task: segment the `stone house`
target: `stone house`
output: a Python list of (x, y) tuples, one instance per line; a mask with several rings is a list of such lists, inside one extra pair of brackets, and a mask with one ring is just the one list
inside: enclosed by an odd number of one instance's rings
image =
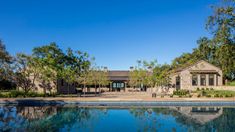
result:
[(174, 70), (174, 72), (170, 75), (171, 83), (171, 84), (174, 88), (179, 89), (195, 90), (198, 88), (211, 88), (221, 86), (223, 85), (223, 76), (222, 71), (220, 68), (213, 65), (203, 60), (201, 60), (191, 65), (186, 67), (182, 67), (178, 69)]

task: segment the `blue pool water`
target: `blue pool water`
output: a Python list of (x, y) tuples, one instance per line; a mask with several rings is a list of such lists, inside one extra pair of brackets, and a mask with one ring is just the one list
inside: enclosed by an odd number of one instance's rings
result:
[(92, 131), (99, 132), (125, 132), (148, 131), (146, 132), (157, 131), (223, 131), (221, 132), (230, 131), (235, 131), (235, 108), (223, 107), (167, 107), (145, 108), (92, 108), (73, 106), (4, 106), (0, 106), (0, 130), (3, 131), (69, 131), (76, 131), (88, 132)]

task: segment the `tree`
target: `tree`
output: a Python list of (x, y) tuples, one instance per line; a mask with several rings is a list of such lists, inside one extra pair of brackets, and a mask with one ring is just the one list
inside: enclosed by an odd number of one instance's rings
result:
[(36, 69), (32, 60), (31, 56), (26, 55), (21, 53), (18, 53), (16, 57), (16, 61), (14, 67), (15, 67), (14, 80), (17, 86), (17, 88), (22, 88), (25, 94), (26, 94), (30, 91), (36, 89), (35, 84), (35, 82), (39, 74), (38, 70)]
[(53, 86), (57, 86), (57, 81), (62, 79), (69, 83), (68, 92), (69, 94), (70, 85), (74, 84), (75, 83), (79, 80), (80, 76), (87, 76), (85, 75), (90, 67), (90, 63), (89, 56), (85, 51), (84, 53), (80, 51), (74, 51), (70, 48), (67, 49), (66, 53), (63, 52), (56, 43), (50, 43), (49, 45), (41, 46), (42, 47), (37, 47), (33, 49), (33, 56), (35, 60), (40, 66), (41, 72), (40, 74), (41, 82), (47, 85), (44, 86), (49, 86), (51, 93), (51, 89)]
[(216, 56), (218, 65), (221, 67), (224, 72), (224, 76), (225, 78), (233, 80), (235, 77), (235, 56), (235, 51), (234, 53), (235, 45), (235, 1), (233, 0), (224, 0), (221, 2), (223, 3), (218, 6), (214, 6), (212, 7), (214, 11), (213, 15), (212, 15), (208, 17), (208, 21), (206, 25), (206, 26), (209, 32), (210, 31), (213, 36), (212, 40), (216, 45), (218, 47), (216, 51)]
[(171, 66), (167, 64), (162, 64), (164, 65), (159, 65), (155, 67), (153, 71), (153, 75), (156, 79), (156, 83), (157, 87), (160, 87), (162, 92), (166, 94), (168, 91), (170, 87), (169, 85), (170, 83), (170, 79), (169, 75), (170, 75)]
[(10, 56), (10, 55), (6, 50), (6, 48), (2, 41), (0, 39), (0, 81), (5, 80), (7, 80), (9, 78), (8, 74), (9, 76), (9, 72), (13, 72), (11, 70), (10, 64), (11, 64), (13, 60), (12, 56)]
[[(41, 81), (45, 83), (50, 85), (52, 88), (52, 85), (57, 86), (57, 81), (58, 79), (62, 79), (63, 71), (65, 61), (65, 56), (61, 49), (54, 43), (51, 43), (51, 44), (39, 47), (34, 48), (33, 51), (33, 56), (38, 63), (39, 65), (40, 63), (41, 69), (40, 78), (42, 79)], [(51, 84), (52, 83), (54, 84)]]

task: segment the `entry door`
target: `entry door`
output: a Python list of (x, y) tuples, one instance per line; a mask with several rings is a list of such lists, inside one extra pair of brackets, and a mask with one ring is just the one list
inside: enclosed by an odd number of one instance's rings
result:
[(180, 89), (181, 84), (180, 79), (181, 81), (180, 76), (177, 76), (176, 79), (176, 88), (177, 90)]

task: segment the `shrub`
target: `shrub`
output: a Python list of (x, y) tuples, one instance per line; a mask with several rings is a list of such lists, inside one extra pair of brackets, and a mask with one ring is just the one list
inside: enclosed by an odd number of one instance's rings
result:
[(200, 88), (197, 88), (197, 91), (200, 91)]
[(173, 95), (170, 95), (170, 98), (173, 98)]
[(215, 94), (214, 97), (220, 97), (219, 94)]
[(198, 98), (202, 96), (200, 95), (199, 93), (197, 96)]
[(207, 91), (209, 91), (209, 88), (206, 88)]
[(202, 92), (202, 96), (206, 96), (206, 91), (203, 90)]
[(192, 98), (192, 95), (189, 95), (189, 98)]
[(179, 94), (179, 98), (182, 98), (181, 94), (180, 96)]
[(210, 95), (206, 95), (206, 97), (210, 98), (212, 96)]
[(232, 97), (232, 95), (230, 94), (226, 94), (225, 97)]
[(190, 93), (189, 92), (188, 90), (177, 90), (173, 92), (173, 95), (179, 95), (184, 96)]
[(10, 97), (13, 98), (20, 97), (24, 97), (25, 95), (26, 94), (22, 91), (18, 91), (14, 90), (15, 91), (11, 91), (9, 92), (7, 97), (10, 98)]
[(212, 91), (215, 89), (211, 88), (209, 89)]
[(7, 92), (4, 94), (1, 93), (0, 96), (0, 98), (11, 98), (26, 97), (42, 97), (57, 96), (55, 94), (49, 95), (51, 94), (41, 94), (34, 92), (29, 92), (25, 94), (23, 91), (12, 90), (14, 91)]
[(204, 88), (200, 89), (204, 91), (205, 89)]
[(161, 95), (161, 98), (164, 98), (164, 95)]

